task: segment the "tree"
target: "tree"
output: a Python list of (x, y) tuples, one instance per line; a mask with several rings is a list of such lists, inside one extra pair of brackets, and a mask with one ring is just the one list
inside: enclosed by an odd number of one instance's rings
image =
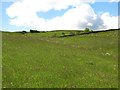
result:
[(90, 32), (88, 28), (85, 28), (84, 32), (86, 33)]
[(30, 28), (30, 33), (40, 33), (40, 32), (36, 30), (31, 30)]

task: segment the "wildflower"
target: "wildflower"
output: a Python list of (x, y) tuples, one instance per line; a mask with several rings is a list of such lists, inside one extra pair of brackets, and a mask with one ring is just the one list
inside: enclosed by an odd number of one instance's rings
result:
[(9, 81), (11, 80), (7, 80), (8, 83), (11, 83)]

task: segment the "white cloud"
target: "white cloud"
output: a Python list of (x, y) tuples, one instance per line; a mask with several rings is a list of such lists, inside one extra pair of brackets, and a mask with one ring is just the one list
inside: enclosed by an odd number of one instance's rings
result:
[(120, 0), (110, 0), (110, 2), (119, 2)]
[(0, 2), (14, 2), (21, 1), (23, 0), (0, 0)]
[(86, 24), (89, 26), (93, 26), (93, 24), (91, 23)]
[(106, 25), (107, 27), (107, 29), (111, 29), (118, 28), (118, 16), (110, 16), (110, 14), (111, 13), (107, 12), (103, 14), (102, 14), (101, 18), (103, 19), (105, 27)]
[[(75, 8), (73, 8), (67, 11), (63, 16), (54, 18), (55, 19), (49, 20), (47, 22), (47, 27), (53, 29), (66, 29), (66, 30), (70, 29), (74, 30), (79, 29), (83, 29), (87, 27), (91, 29), (99, 29), (104, 28), (103, 23), (99, 16), (96, 15), (93, 10), (90, 6), (89, 4), (83, 4)], [(99, 27), (100, 26), (102, 27)]]
[[(91, 6), (87, 3), (83, 3), (86, 2), (84, 1), (94, 3), (93, 0), (24, 0), (21, 2), (16, 2), (8, 8), (6, 14), (7, 12), (8, 16), (12, 18), (11, 21), (11, 23), (12, 25), (21, 26), (29, 27), (38, 29), (39, 30), (58, 30), (62, 29), (66, 30), (71, 29), (75, 30), (76, 29), (83, 29), (87, 27), (94, 30), (98, 29), (102, 29), (106, 28), (105, 25), (108, 27), (112, 26), (110, 25), (108, 25), (107, 22), (109, 20), (117, 20), (115, 19), (114, 19), (108, 15), (108, 16), (105, 14), (102, 15), (102, 19), (100, 16), (96, 15), (94, 11)], [(59, 17), (54, 17), (54, 18), (50, 20), (46, 20), (37, 16), (37, 12), (46, 12), (52, 9), (57, 10), (67, 9), (70, 6), (75, 7), (73, 8), (68, 10), (63, 16)], [(103, 19), (105, 19), (104, 21), (103, 23)], [(111, 23), (110, 23), (108, 24), (113, 24)]]

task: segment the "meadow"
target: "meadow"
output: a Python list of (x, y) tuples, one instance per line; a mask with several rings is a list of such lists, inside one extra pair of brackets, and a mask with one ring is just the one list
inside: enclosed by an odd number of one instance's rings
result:
[(53, 37), (51, 36), (58, 35), (63, 35), (60, 33), (64, 32), (65, 34), (69, 34), (69, 31), (58, 31), (42, 33), (25, 33), (27, 34), (15, 33), (3, 32), (2, 35), (2, 82), (3, 88), (118, 88), (118, 31), (116, 30), (117, 31), (112, 31), (106, 32), (96, 33), (85, 35), (80, 35), (68, 37)]

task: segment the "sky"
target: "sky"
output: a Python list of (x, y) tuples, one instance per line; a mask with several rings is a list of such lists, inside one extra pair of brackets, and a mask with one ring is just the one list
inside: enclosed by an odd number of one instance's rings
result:
[(106, 2), (102, 2), (95, 0), (71, 0), (12, 0), (15, 2), (11, 2), (11, 0), (7, 0), (3, 2), (3, 1), (0, 2), (0, 6), (2, 7), (0, 11), (0, 17), (2, 17), (2, 23), (0, 23), (0, 30), (7, 31), (12, 31), (10, 32), (17, 31), (24, 31), (22, 30), (28, 31), (31, 29), (33, 29), (41, 31), (62, 30), (85, 30), (83, 29), (88, 28), (91, 30), (97, 30), (110, 29), (114, 29), (118, 28), (118, 0), (107, 0)]

